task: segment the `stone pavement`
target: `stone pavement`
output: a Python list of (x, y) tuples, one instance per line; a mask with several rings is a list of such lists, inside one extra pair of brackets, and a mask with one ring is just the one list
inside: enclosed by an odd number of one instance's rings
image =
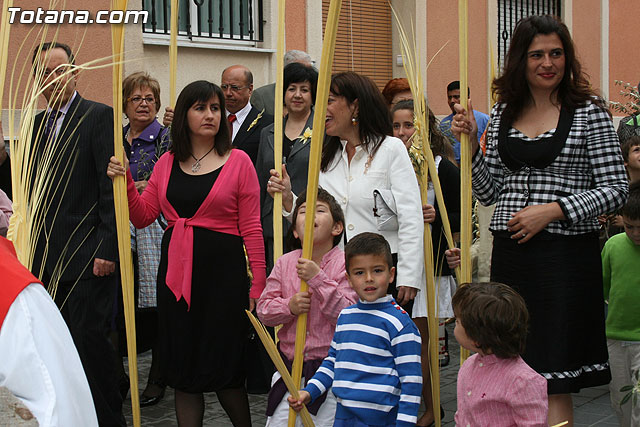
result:
[[(609, 427), (618, 426), (617, 419), (610, 405), (608, 386), (603, 386), (584, 390), (578, 394), (574, 394), (573, 399), (575, 409), (574, 422), (575, 427), (594, 426)], [(456, 381), (459, 362), (459, 348), (456, 343), (453, 332), (453, 325), (448, 325), (451, 355), (451, 363), (441, 369), (441, 402), (446, 414), (441, 425), (449, 427), (455, 426), (453, 419), (456, 408)], [(174, 409), (173, 391), (168, 387), (164, 398), (158, 405), (141, 409), (141, 425), (146, 426), (168, 427), (177, 425)], [(218, 402), (215, 393), (205, 394), (205, 412), (204, 425), (208, 427), (232, 427), (231, 423)], [(253, 425), (257, 427), (264, 426), (266, 419), (264, 413), (266, 405), (266, 395), (249, 395)], [(150, 352), (139, 356), (138, 360), (139, 364), (141, 391), (146, 383), (147, 373), (150, 366)], [(132, 426), (130, 399), (128, 396), (124, 409), (128, 424)]]

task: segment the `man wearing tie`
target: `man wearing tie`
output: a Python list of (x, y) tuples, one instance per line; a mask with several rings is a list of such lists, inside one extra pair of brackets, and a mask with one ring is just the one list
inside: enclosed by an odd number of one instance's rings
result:
[(247, 153), (255, 165), (257, 158), (261, 130), (273, 122), (273, 116), (254, 108), (249, 101), (253, 90), (253, 75), (249, 69), (241, 65), (234, 65), (225, 69), (222, 74), (221, 87), (225, 96), (226, 115), (232, 130), (232, 140), (234, 147), (241, 149)]
[(117, 426), (126, 425), (122, 412), (122, 398), (118, 390), (115, 368), (115, 350), (108, 339), (109, 325), (118, 282), (115, 274), (117, 257), (117, 243), (112, 183), (106, 174), (106, 167), (113, 152), (113, 109), (106, 105), (83, 99), (76, 90), (77, 71), (68, 72), (75, 60), (70, 47), (61, 43), (45, 43), (32, 55), (36, 77), (42, 73), (45, 85), (57, 78), (57, 82), (45, 88), (43, 94), (47, 102), (47, 109), (35, 117), (33, 143), (36, 159), (52, 155), (60, 166), (51, 168), (46, 177), (53, 185), (46, 195), (43, 207), (46, 211), (43, 226), (38, 235), (32, 270), (47, 286), (59, 278), (55, 300), (70, 331), (88, 380), (100, 425)]

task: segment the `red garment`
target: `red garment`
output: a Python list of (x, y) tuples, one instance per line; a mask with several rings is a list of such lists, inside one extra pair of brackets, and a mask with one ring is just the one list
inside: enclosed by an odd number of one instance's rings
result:
[(127, 171), (129, 209), (131, 221), (136, 228), (146, 227), (162, 213), (168, 221), (169, 227), (175, 227), (169, 245), (166, 283), (178, 300), (183, 297), (190, 308), (193, 255), (193, 226), (242, 237), (247, 251), (250, 266), (254, 277), (249, 296), (257, 299), (265, 288), (266, 272), (264, 246), (260, 221), (260, 194), (256, 172), (248, 155), (242, 151), (233, 149), (206, 199), (192, 218), (180, 218), (167, 199), (166, 193), (174, 159), (173, 153), (165, 153), (157, 162), (147, 186), (141, 196), (137, 191), (131, 174)]
[(486, 141), (487, 131), (489, 128), (488, 124), (483, 133), (479, 142), (480, 147), (482, 150), (483, 154), (486, 154)]
[(18, 261), (17, 255), (12, 242), (1, 236), (0, 237), (0, 276), (2, 280), (0, 287), (0, 330), (9, 309), (16, 298), (24, 288), (33, 283), (42, 283)]

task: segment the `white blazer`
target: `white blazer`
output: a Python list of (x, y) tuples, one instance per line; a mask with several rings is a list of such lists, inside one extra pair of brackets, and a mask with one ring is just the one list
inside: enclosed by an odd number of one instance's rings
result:
[[(342, 150), (338, 152), (326, 171), (319, 174), (319, 185), (334, 196), (342, 208), (345, 216), (345, 229), (347, 240), (358, 234), (365, 232), (373, 232), (383, 235), (389, 243), (393, 253), (398, 253), (398, 261), (396, 286), (406, 286), (424, 290), (423, 274), (424, 262), (423, 234), (424, 229), (419, 186), (407, 151), (401, 140), (387, 135), (372, 160), (361, 146), (356, 147), (355, 154), (349, 163), (346, 150), (346, 141), (342, 141)], [(382, 190), (390, 190), (396, 203), (398, 222), (398, 230), (380, 231), (377, 227), (377, 221), (373, 212), (374, 204), (373, 189)], [(283, 212), (286, 217), (291, 213)]]

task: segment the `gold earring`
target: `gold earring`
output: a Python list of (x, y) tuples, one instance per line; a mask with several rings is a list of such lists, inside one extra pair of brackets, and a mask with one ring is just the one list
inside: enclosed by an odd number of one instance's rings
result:
[(358, 123), (358, 118), (356, 117), (352, 117), (351, 121), (353, 126), (356, 126)]

